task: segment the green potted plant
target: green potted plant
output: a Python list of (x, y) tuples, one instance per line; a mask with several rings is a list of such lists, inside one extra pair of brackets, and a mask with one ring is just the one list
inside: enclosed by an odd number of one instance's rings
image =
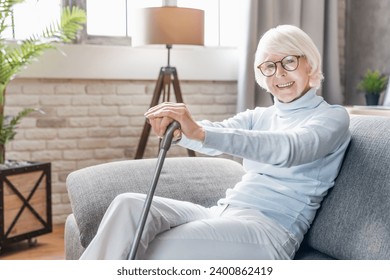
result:
[(36, 110), (28, 107), (15, 116), (7, 117), (4, 114), (5, 99), (6, 93), (6, 88), (9, 83), (21, 70), (35, 59), (44, 53), (45, 50), (55, 48), (55, 43), (62, 42), (70, 42), (76, 38), (77, 33), (82, 27), (86, 20), (86, 14), (84, 10), (76, 7), (67, 7), (62, 10), (60, 22), (52, 23), (43, 30), (41, 34), (36, 35), (32, 35), (27, 39), (20, 41), (16, 44), (11, 44), (5, 40), (3, 33), (9, 26), (12, 21), (12, 9), (16, 4), (24, 2), (24, 0), (0, 0), (0, 164), (5, 164), (5, 145), (15, 137), (15, 130), (22, 118)]
[(378, 70), (372, 71), (374, 70), (368, 69), (362, 78), (359, 82), (357, 86), (358, 90), (359, 90), (365, 93), (366, 103), (368, 105), (378, 105), (380, 94), (386, 89), (387, 83), (388, 78), (384, 75)]
[(86, 20), (86, 12), (78, 7), (66, 7), (62, 11), (59, 23), (53, 23), (43, 30), (41, 34), (31, 36), (27, 39), (14, 43), (6, 41), (3, 34), (9, 23), (12, 23), (12, 10), (15, 5), (25, 0), (0, 0), (0, 193), (3, 197), (0, 197), (0, 253), (4, 246), (10, 243), (27, 239), (33, 245), (32, 238), (52, 231), (51, 206), (51, 163), (23, 162), (5, 160), (5, 144), (14, 139), (17, 126), (24, 117), (37, 109), (25, 108), (15, 116), (4, 116), (4, 110), (7, 85), (22, 69), (49, 49), (56, 48), (56, 43), (65, 42), (70, 42), (74, 39)]

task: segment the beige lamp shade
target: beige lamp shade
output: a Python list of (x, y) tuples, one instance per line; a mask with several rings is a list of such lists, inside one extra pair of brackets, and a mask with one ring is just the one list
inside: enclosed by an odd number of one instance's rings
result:
[(132, 42), (134, 46), (154, 44), (159, 44), (172, 45), (176, 44), (193, 45), (204, 45), (204, 10), (176, 7), (163, 6), (165, 7), (160, 7), (146, 8), (138, 10), (134, 17), (135, 23), (135, 29), (132, 38)]

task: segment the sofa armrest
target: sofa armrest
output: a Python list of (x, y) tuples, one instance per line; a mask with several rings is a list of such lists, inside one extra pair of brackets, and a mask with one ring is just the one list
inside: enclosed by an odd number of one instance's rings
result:
[[(83, 247), (87, 247), (94, 236), (105, 212), (112, 200), (121, 193), (132, 192), (147, 193), (150, 186), (157, 162), (157, 159), (144, 159), (142, 160), (130, 160), (107, 163), (81, 169), (73, 172), (68, 176), (66, 184), (74, 217), (80, 233), (80, 242)], [(221, 158), (195, 157), (167, 158), (162, 169), (155, 195), (198, 203), (208, 207), (215, 204), (219, 198), (223, 197), (226, 189), (234, 186), (244, 173), (242, 166), (235, 161)]]
[(64, 231), (65, 259), (68, 260), (76, 260), (80, 258), (85, 249), (81, 244), (80, 239), (80, 233), (73, 214), (70, 214), (67, 218), (65, 224)]

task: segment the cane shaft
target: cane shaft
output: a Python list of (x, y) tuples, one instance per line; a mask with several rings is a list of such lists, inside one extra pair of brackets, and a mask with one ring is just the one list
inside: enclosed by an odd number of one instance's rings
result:
[(180, 124), (178, 122), (174, 121), (168, 128), (162, 140), (159, 153), (156, 167), (151, 186), (149, 190), (142, 210), (140, 219), (136, 230), (135, 235), (129, 255), (129, 260), (135, 260), (138, 247), (140, 242), (150, 209), (153, 198), (161, 172), (166, 155), (166, 154), (170, 147), (172, 142), (173, 136), (174, 131), (180, 128)]
[(158, 160), (155, 172), (153, 178), (152, 184), (146, 197), (140, 220), (138, 224), (133, 243), (130, 251), (129, 260), (135, 260), (137, 250), (141, 239), (146, 222), (150, 209), (154, 194), (155, 190), (156, 190), (157, 184), (165, 158), (166, 154), (166, 150), (161, 149), (159, 153)]

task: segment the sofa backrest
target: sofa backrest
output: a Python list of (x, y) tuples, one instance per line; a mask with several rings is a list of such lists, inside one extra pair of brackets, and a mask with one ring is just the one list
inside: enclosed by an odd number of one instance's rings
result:
[(350, 128), (352, 135), (352, 139), (344, 160), (342, 167), (334, 186), (325, 198), (305, 239), (309, 246), (336, 259), (390, 259), (390, 117), (352, 116)]

